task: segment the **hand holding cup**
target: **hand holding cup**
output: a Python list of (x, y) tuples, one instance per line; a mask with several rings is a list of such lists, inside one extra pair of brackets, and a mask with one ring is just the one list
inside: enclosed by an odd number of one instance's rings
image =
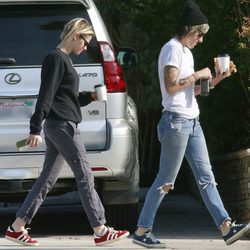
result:
[(232, 62), (234, 61), (230, 61), (230, 58), (228, 54), (222, 54), (224, 55), (220, 55), (216, 58), (214, 58), (214, 62), (215, 66), (216, 75), (224, 75), (222, 76), (226, 77), (230, 76), (232, 72), (236, 73), (237, 71), (236, 65)]

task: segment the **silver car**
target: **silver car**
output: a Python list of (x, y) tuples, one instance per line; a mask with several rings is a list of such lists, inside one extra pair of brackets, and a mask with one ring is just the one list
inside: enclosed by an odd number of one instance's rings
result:
[[(41, 171), (44, 158), (45, 146), (42, 142), (37, 148), (33, 148), (26, 151), (17, 151), (16, 142), (26, 137), (29, 132), (29, 121), (35, 107), (40, 84), (41, 63), (46, 54), (52, 50), (59, 42), (60, 33), (65, 23), (76, 17), (84, 17), (93, 25), (96, 35), (92, 40), (86, 53), (77, 57), (71, 57), (80, 78), (80, 90), (93, 91), (95, 85), (105, 83), (109, 99), (105, 102), (93, 102), (82, 109), (83, 122), (79, 125), (82, 132), (82, 141), (85, 145), (88, 153), (88, 158), (92, 168), (96, 183), (96, 187), (106, 207), (107, 215), (115, 224), (124, 226), (133, 224), (138, 201), (139, 181), (138, 142), (138, 129), (136, 108), (132, 99), (128, 95), (121, 65), (128, 68), (135, 63), (137, 56), (133, 49), (121, 48), (115, 55), (113, 46), (101, 17), (93, 1), (89, 0), (58, 0), (54, 1), (30, 0), (0, 0), (0, 27), (1, 31), (0, 48), (0, 161), (0, 200), (4, 201), (16, 198), (26, 194)], [(53, 190), (54, 194), (76, 190), (73, 174), (66, 164)]]

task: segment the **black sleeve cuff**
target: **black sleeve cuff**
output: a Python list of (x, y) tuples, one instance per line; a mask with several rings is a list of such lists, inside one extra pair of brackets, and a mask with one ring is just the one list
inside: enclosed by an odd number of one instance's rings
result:
[(90, 103), (94, 100), (91, 95), (91, 92), (82, 91), (84, 92), (79, 92), (79, 94), (78, 99), (81, 107), (88, 105)]
[(44, 112), (40, 111), (41, 110), (36, 110), (32, 116), (30, 120), (30, 134), (36, 135), (40, 135), (42, 128), (42, 122), (44, 118)]

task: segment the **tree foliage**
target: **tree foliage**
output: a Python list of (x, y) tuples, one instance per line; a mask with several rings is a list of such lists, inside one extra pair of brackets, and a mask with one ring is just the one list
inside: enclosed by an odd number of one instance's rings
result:
[[(208, 18), (210, 29), (202, 44), (193, 49), (196, 70), (209, 66), (213, 71), (213, 58), (222, 53), (228, 53), (237, 66), (238, 72), (226, 79), (210, 93), (210, 97), (197, 97), (201, 112), (200, 118), (207, 140), (209, 151), (213, 154), (228, 153), (240, 149), (249, 147), (249, 119), (250, 115), (249, 104), (249, 78), (250, 66), (249, 45), (250, 41), (249, 34), (249, 0), (212, 0), (208, 1), (196, 0)], [(126, 46), (135, 48), (139, 55), (139, 64), (136, 70), (126, 73), (128, 80), (128, 91), (138, 106), (142, 145), (148, 148), (153, 143), (152, 149), (158, 150), (156, 135), (153, 140), (147, 133), (156, 134), (156, 126), (161, 114), (161, 97), (157, 69), (157, 60), (161, 47), (174, 35), (179, 16), (187, 0), (95, 0), (97, 5), (107, 25), (115, 47)], [(142, 151), (148, 157), (151, 153), (145, 153), (148, 149), (142, 147)]]

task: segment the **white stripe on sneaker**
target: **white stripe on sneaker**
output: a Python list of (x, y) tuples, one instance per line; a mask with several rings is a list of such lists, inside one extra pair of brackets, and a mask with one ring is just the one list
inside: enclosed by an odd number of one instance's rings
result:
[(117, 238), (118, 234), (113, 232), (110, 232), (108, 235), (107, 239), (109, 240), (113, 240)]
[(106, 234), (100, 237), (95, 236), (95, 238), (94, 240), (96, 245), (99, 246), (112, 243), (113, 242), (124, 238), (128, 236), (129, 234), (129, 232), (125, 230), (123, 231), (117, 231), (112, 229), (114, 228), (109, 228), (108, 232), (106, 232)]

